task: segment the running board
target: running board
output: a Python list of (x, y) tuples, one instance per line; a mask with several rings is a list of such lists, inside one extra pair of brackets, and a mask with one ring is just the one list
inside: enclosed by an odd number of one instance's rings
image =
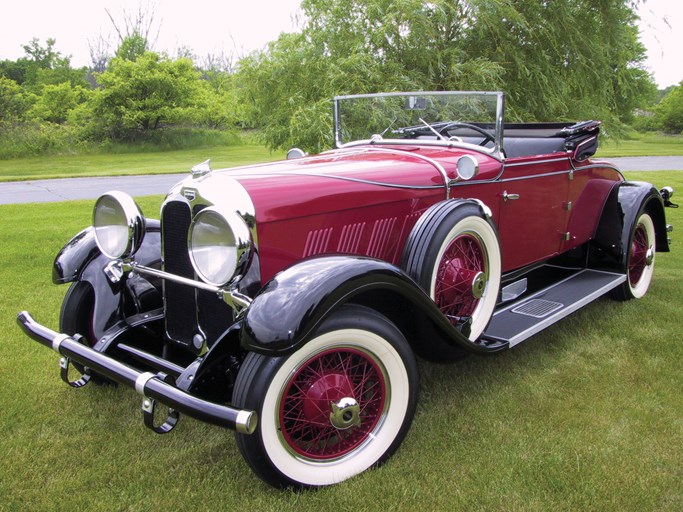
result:
[(620, 285), (627, 279), (627, 275), (586, 269), (534, 294), (507, 306), (495, 312), (491, 321), (483, 336), (483, 341), (506, 342), (512, 347), (553, 324)]

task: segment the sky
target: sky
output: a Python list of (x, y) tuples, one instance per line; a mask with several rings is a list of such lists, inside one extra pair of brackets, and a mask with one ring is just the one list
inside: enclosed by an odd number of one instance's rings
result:
[[(296, 31), (295, 17), (301, 0), (151, 0), (12, 0), (4, 4), (0, 18), (0, 59), (14, 60), (24, 55), (22, 46), (36, 36), (43, 44), (48, 37), (56, 38), (55, 50), (71, 57), (72, 66), (90, 66), (89, 42), (94, 42), (102, 35), (111, 38), (113, 49), (116, 45), (113, 28), (105, 10), (105, 6), (121, 26), (125, 13), (136, 14), (141, 5), (144, 11), (154, 12), (155, 26), (160, 28), (155, 50), (166, 50), (173, 56), (179, 47), (188, 47), (200, 58), (210, 54), (222, 54), (238, 57), (265, 46), (267, 42), (275, 40), (281, 32)], [(646, 0), (639, 8), (641, 37), (647, 51), (647, 65), (660, 89), (683, 81), (683, 0)]]

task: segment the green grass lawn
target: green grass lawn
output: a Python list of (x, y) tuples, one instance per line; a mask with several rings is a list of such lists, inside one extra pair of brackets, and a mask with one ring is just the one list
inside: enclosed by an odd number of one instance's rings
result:
[(601, 142), (601, 146), (596, 156), (603, 157), (616, 157), (647, 156), (683, 156), (683, 135), (666, 135), (655, 133), (645, 133), (647, 134), (636, 133), (629, 139), (619, 140), (613, 141), (609, 140)]
[[(0, 510), (227, 510), (310, 511), (332, 510), (433, 511), (485, 510), (554, 511), (679, 511), (683, 509), (683, 349), (680, 318), (683, 293), (683, 253), (678, 239), (683, 225), (683, 209), (667, 209), (668, 221), (676, 227), (672, 253), (658, 253), (654, 280), (646, 298), (621, 304), (603, 298), (512, 350), (490, 357), (471, 356), (452, 365), (420, 364), (422, 390), (416, 418), (404, 444), (387, 464), (334, 487), (305, 492), (277, 491), (260, 482), (241, 459), (231, 432), (184, 417), (174, 432), (160, 437), (143, 427), (139, 397), (131, 389), (89, 386), (73, 391), (59, 380), (57, 354), (24, 337), (15, 323), (15, 313), (26, 308), (39, 321), (56, 328), (61, 300), (67, 287), (52, 285), (50, 277), (52, 258), (70, 236), (90, 223), (92, 200), (39, 205), (0, 205), (1, 232), (0, 314), (3, 336), (0, 347)], [(628, 173), (629, 178), (651, 181), (658, 187), (669, 185), (683, 192), (683, 172)], [(160, 196), (141, 199), (143, 211), (158, 211)]]
[(0, 182), (5, 181), (75, 177), (183, 173), (187, 173), (192, 166), (210, 158), (213, 169), (275, 160), (285, 157), (283, 152), (269, 152), (265, 147), (257, 145), (233, 145), (198, 149), (143, 153), (111, 154), (71, 155), (0, 160)]

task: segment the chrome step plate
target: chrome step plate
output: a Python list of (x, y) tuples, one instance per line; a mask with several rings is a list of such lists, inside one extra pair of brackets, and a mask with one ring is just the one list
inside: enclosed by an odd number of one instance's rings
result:
[(532, 295), (497, 310), (483, 336), (483, 341), (508, 342), (510, 348), (525, 340), (600, 297), (626, 280), (627, 275), (587, 269), (578, 272), (567, 278)]

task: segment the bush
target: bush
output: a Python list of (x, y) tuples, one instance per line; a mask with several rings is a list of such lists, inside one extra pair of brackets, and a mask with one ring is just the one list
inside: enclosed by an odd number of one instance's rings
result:
[(676, 87), (675, 87), (665, 96), (657, 107), (655, 116), (659, 127), (667, 133), (672, 134), (683, 133), (683, 81)]
[(97, 145), (83, 140), (79, 129), (72, 126), (47, 123), (31, 123), (15, 125), (10, 129), (0, 130), (0, 159), (15, 158), (29, 156), (64, 154), (72, 154), (84, 151), (97, 149)]

